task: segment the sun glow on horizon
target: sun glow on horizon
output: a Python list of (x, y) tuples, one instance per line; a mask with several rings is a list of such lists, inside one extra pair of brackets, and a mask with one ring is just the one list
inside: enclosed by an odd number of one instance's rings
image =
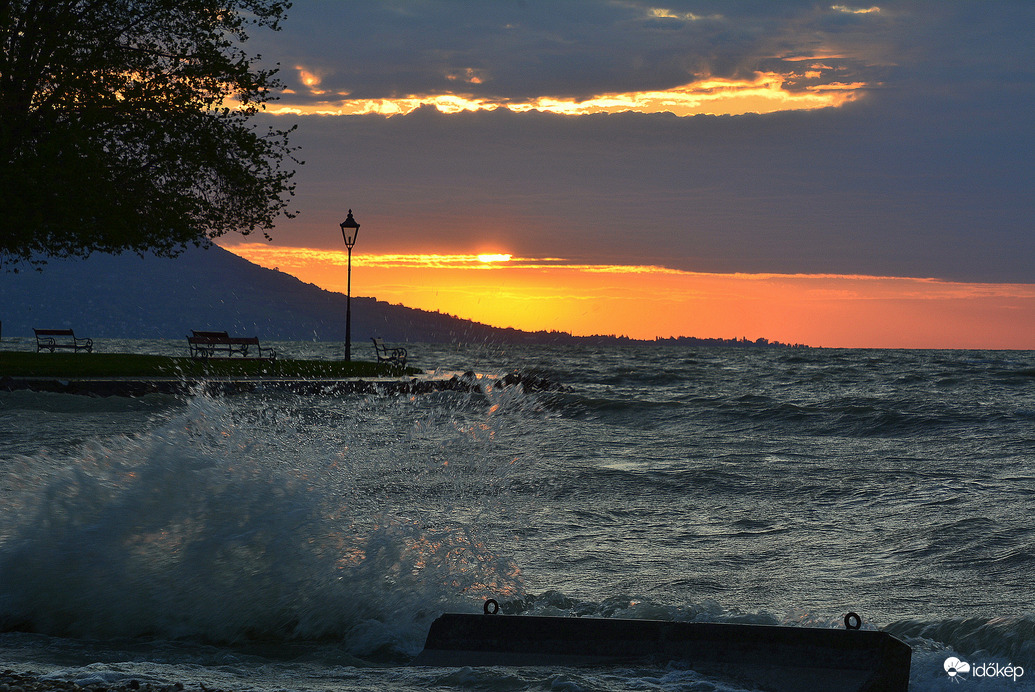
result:
[[(961, 283), (929, 278), (820, 274), (722, 274), (684, 271), (667, 267), (578, 263), (559, 258), (525, 258), (512, 256), (506, 261), (485, 261), (477, 254), (354, 255), (353, 260), (353, 296), (373, 296), (385, 302), (452, 315), (496, 326), (532, 331), (555, 330), (579, 335), (612, 334), (642, 339), (677, 336), (765, 339), (830, 347), (1035, 349), (1035, 284)], [(345, 251), (276, 247), (251, 242), (226, 249), (264, 267), (275, 268), (331, 291), (345, 292), (347, 255)]]

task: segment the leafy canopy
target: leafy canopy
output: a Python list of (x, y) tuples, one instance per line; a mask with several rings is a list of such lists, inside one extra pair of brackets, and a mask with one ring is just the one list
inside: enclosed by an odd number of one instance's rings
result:
[(293, 173), (284, 164), (296, 163), (287, 139), (291, 130), (259, 129), (251, 119), (281, 86), (274, 70), (259, 69), (242, 47), (252, 26), (277, 30), (291, 2), (280, 0), (0, 0), (0, 252), (9, 260), (40, 260), (46, 257), (85, 256), (93, 252), (152, 252), (165, 256), (232, 231), (267, 234), (280, 214), (293, 215), (285, 208), (294, 192)]

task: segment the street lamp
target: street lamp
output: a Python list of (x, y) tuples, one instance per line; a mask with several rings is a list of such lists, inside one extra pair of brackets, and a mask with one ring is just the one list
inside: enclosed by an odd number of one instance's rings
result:
[(355, 220), (350, 208), (347, 217), (340, 225), (344, 242), (348, 251), (347, 305), (346, 314), (345, 349), (345, 361), (351, 361), (351, 260), (352, 250), (355, 244), (360, 225)]

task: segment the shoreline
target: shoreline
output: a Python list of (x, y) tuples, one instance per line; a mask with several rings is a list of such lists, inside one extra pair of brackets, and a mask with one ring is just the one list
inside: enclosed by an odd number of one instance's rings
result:
[(136, 397), (157, 394), (184, 396), (198, 394), (213, 396), (242, 394), (266, 391), (281, 391), (304, 395), (331, 395), (364, 394), (380, 395), (425, 394), (444, 391), (472, 392), (482, 391), (484, 387), (510, 387), (520, 385), (527, 391), (561, 391), (563, 387), (538, 376), (512, 373), (497, 379), (479, 378), (472, 371), (445, 379), (422, 377), (390, 378), (325, 378), (249, 376), (196, 378), (166, 377), (136, 378), (132, 377), (78, 378), (0, 376), (0, 391), (27, 391), (107, 397), (115, 396)]

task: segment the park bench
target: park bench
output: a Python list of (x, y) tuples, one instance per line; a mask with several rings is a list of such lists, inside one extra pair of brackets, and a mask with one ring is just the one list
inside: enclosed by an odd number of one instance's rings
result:
[(237, 354), (243, 358), (276, 360), (276, 352), (270, 348), (263, 348), (257, 337), (230, 337), (226, 331), (204, 331), (192, 330), (192, 334), (187, 337), (191, 358), (200, 359), (223, 356), (230, 358)]
[(46, 349), (52, 353), (57, 349), (70, 349), (76, 352), (83, 351), (92, 352), (93, 343), (91, 338), (76, 338), (72, 329), (34, 329), (37, 343), (37, 353)]
[(406, 365), (407, 352), (405, 348), (394, 348), (386, 346), (381, 338), (371, 338), (374, 344), (378, 362), (387, 362), (404, 366)]

